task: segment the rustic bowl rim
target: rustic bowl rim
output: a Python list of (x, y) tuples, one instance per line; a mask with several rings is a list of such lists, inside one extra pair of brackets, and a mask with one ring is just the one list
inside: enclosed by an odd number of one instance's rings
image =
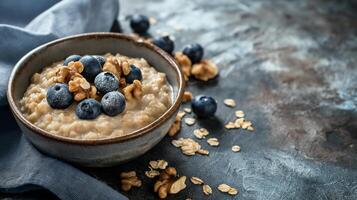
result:
[[(185, 86), (185, 81), (181, 69), (173, 57), (158, 47), (150, 43), (136, 40), (131, 36), (118, 33), (102, 32), (96, 32), (92, 33), (87, 33), (70, 36), (51, 41), (33, 49), (21, 58), (16, 64), (11, 73), (8, 84), (7, 97), (13, 115), (26, 127), (35, 133), (48, 139), (57, 141), (58, 142), (82, 145), (100, 145), (118, 143), (130, 140), (144, 135), (149, 133), (164, 123), (174, 115), (179, 108), (182, 100)], [(142, 46), (157, 53), (160, 57), (168, 62), (170, 66), (174, 68), (176, 75), (175, 79), (178, 79), (178, 88), (177, 95), (171, 106), (167, 111), (154, 121), (146, 126), (134, 131), (127, 135), (101, 139), (97, 139), (83, 140), (61, 136), (53, 134), (34, 125), (25, 118), (17, 106), (14, 99), (14, 84), (19, 70), (32, 60), (33, 56), (36, 54), (40, 54), (45, 51), (48, 47), (70, 40), (81, 40), (106, 38), (108, 37), (121, 40), (126, 40), (132, 42), (136, 46)]]

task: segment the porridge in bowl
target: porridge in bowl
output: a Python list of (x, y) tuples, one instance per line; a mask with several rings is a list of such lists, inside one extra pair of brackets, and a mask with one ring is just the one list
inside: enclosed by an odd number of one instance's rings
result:
[(103, 56), (84, 56), (74, 55), (70, 56), (64, 61), (58, 62), (46, 67), (39, 73), (33, 74), (31, 82), (20, 101), (21, 111), (28, 120), (35, 125), (55, 135), (79, 139), (100, 139), (126, 135), (149, 124), (161, 116), (172, 104), (172, 91), (165, 74), (157, 71), (142, 58), (131, 58), (119, 54), (115, 55), (107, 54)]

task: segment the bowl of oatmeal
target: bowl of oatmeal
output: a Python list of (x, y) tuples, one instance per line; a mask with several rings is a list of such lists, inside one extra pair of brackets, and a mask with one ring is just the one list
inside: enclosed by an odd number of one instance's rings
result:
[(113, 33), (91, 33), (67, 37), (47, 43), (33, 50), (27, 54), (16, 64), (10, 77), (7, 96), (12, 111), (19, 126), (29, 141), (42, 152), (61, 159), (86, 166), (108, 166), (123, 162), (144, 154), (161, 140), (165, 136), (175, 119), (182, 98), (184, 87), (184, 78), (178, 66), (172, 57), (157, 47), (147, 42), (138, 40), (125, 35)]

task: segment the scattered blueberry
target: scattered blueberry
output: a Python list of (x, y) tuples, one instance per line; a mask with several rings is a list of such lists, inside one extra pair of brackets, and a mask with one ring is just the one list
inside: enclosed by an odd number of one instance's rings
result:
[(204, 118), (208, 118), (213, 117), (217, 109), (217, 104), (215, 100), (211, 97), (209, 96), (199, 95), (201, 96), (196, 96), (193, 100), (191, 104), (192, 109), (195, 114), (199, 117)]
[(130, 19), (130, 26), (133, 30), (135, 32), (140, 34), (145, 33), (147, 32), (150, 26), (149, 20), (147, 16), (137, 14), (136, 15), (132, 15)]
[(70, 62), (74, 61), (72, 62), (78, 61), (82, 58), (81, 57), (80, 55), (72, 55), (68, 57), (64, 60), (64, 65), (67, 66)]
[(113, 91), (104, 95), (101, 100), (102, 108), (103, 112), (110, 116), (114, 116), (124, 111), (126, 105), (125, 98), (123, 94), (117, 91)]
[(170, 54), (173, 52), (174, 48), (174, 43), (170, 38), (169, 36), (164, 36), (162, 37), (155, 37), (153, 40), (153, 44), (154, 44), (159, 47), (165, 51)]
[(106, 62), (106, 58), (102, 56), (97, 55), (93, 55), (94, 58), (97, 59), (101, 66), (102, 68), (105, 62)]
[(56, 83), (55, 85), (50, 86), (47, 90), (47, 101), (50, 106), (55, 109), (62, 109), (66, 108), (71, 105), (73, 98), (73, 96), (71, 92), (70, 92), (67, 84), (60, 83)]
[(115, 75), (110, 72), (102, 72), (96, 76), (94, 82), (95, 86), (97, 89), (101, 94), (105, 94), (112, 91), (118, 90), (119, 86), (119, 81), (115, 76)]
[(134, 80), (138, 80), (141, 81), (142, 79), (142, 74), (140, 69), (134, 65), (131, 65), (130, 68), (130, 73), (125, 77), (126, 83), (130, 83), (129, 84), (133, 83)]
[(183, 54), (184, 54), (189, 57), (192, 63), (196, 63), (200, 62), (203, 56), (204, 52), (203, 48), (200, 44), (196, 43), (195, 43), (193, 44), (192, 44), (185, 46), (183, 50)]
[(101, 65), (98, 60), (95, 57), (87, 55), (85, 56), (83, 56), (79, 61), (83, 64), (84, 68), (82, 74), (88, 81), (93, 82), (94, 78), (102, 71)]
[(81, 119), (94, 119), (101, 114), (101, 104), (97, 101), (94, 99), (89, 98), (91, 99), (86, 99), (82, 101), (77, 105), (76, 110), (76, 115)]

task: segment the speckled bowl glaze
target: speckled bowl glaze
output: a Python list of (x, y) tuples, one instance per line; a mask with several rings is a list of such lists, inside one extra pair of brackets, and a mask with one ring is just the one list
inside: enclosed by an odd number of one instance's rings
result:
[[(12, 111), (18, 124), (26, 136), (32, 143), (36, 147), (43, 152), (52, 156), (84, 166), (98, 167), (114, 165), (134, 158), (143, 154), (153, 147), (165, 136), (174, 120), (179, 108), (182, 99), (184, 88), (184, 79), (179, 67), (172, 57), (159, 48), (149, 43), (136, 41), (130, 37), (121, 34), (111, 33), (91, 33), (67, 37), (47, 43), (33, 50), (24, 56), (15, 66), (9, 80), (7, 98)], [(163, 115), (150, 124), (124, 136), (106, 139), (90, 140), (79, 140), (50, 134), (50, 133), (37, 127), (28, 121), (22, 114), (20, 110), (19, 102), (30, 82), (30, 78), (35, 72), (39, 72), (42, 68), (56, 61), (65, 59), (68, 55), (75, 54), (103, 54), (108, 53), (119, 53), (131, 57), (141, 57), (147, 60), (150, 65), (154, 66), (157, 70), (166, 74), (169, 82), (173, 89), (173, 104)]]

